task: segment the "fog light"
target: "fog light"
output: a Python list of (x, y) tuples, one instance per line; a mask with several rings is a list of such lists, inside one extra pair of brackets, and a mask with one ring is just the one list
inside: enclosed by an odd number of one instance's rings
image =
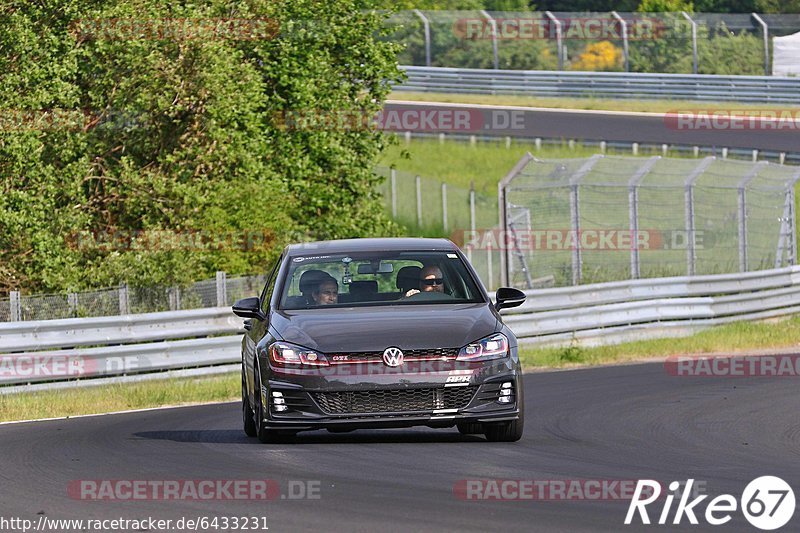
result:
[(513, 395), (512, 382), (506, 382), (501, 385), (499, 393), (498, 403), (505, 404), (511, 403), (513, 400), (512, 393)]
[(285, 404), (285, 400), (281, 392), (274, 391), (272, 392), (273, 402), (273, 409), (277, 412), (283, 412), (288, 410), (288, 408)]

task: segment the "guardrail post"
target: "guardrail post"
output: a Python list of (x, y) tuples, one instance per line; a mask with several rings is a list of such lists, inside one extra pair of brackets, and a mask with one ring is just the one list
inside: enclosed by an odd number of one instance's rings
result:
[[(546, 11), (545, 14), (552, 23), (554, 23), (556, 31), (557, 50), (558, 56), (558, 70), (563, 70), (564, 66), (564, 55), (562, 45), (562, 28), (561, 23), (550, 11)], [(548, 36), (552, 36), (552, 31), (550, 31)]]
[(393, 219), (397, 219), (397, 205), (396, 182), (396, 169), (392, 168), (390, 171), (391, 201), (392, 215)]
[(626, 21), (615, 11), (612, 11), (611, 14), (620, 24), (622, 32), (623, 46), (624, 62), (624, 66), (625, 72), (630, 72), (629, 59), (629, 47), (627, 25)]
[(447, 185), (443, 182), (441, 185), (442, 207), (442, 212), (443, 228), (446, 234), (448, 231), (448, 227), (447, 204)]
[(418, 227), (422, 228), (422, 206), (421, 183), (421, 178), (418, 174), (415, 178), (416, 188), (416, 197), (417, 217), (417, 221)]
[(696, 74), (698, 73), (698, 58), (697, 35), (697, 24), (690, 16), (687, 12), (683, 11), (681, 13), (686, 20), (691, 24), (692, 45), (693, 65), (693, 73)]
[(431, 66), (431, 46), (430, 25), (429, 21), (420, 10), (414, 8), (413, 12), (422, 20), (424, 29), (425, 48), (426, 64), (427, 68)]
[(21, 299), (19, 291), (10, 291), (10, 321), (17, 322), (22, 320), (21, 305)]
[(764, 75), (767, 76), (771, 75), (770, 63), (769, 40), (769, 32), (767, 23), (756, 13), (751, 13), (752, 16), (761, 27), (763, 36), (764, 56)]
[(227, 305), (226, 277), (226, 273), (223, 271), (216, 271), (216, 298), (218, 307), (222, 307)]
[(126, 315), (130, 314), (129, 289), (127, 283), (121, 283), (118, 290), (119, 300), (119, 315)]
[(498, 40), (497, 42), (497, 26), (496, 22), (486, 10), (480, 10), (481, 15), (485, 17), (489, 23), (492, 29), (492, 37), (493, 59), (493, 67), (495, 70), (499, 69)]

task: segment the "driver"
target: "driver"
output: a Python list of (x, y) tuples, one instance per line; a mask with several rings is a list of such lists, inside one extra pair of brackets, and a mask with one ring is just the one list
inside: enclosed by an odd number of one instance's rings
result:
[[(435, 265), (423, 267), (420, 272), (419, 285), (423, 292), (435, 292), (444, 293), (444, 281), (441, 269)], [(420, 293), (420, 290), (415, 289), (411, 289), (405, 293), (405, 298)]]
[(338, 303), (338, 283), (334, 278), (326, 274), (314, 288), (311, 295), (313, 300), (316, 305), (328, 305)]

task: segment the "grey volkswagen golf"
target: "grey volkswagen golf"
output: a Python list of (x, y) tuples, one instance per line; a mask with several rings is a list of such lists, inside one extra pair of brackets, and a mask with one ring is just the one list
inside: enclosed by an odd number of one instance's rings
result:
[(462, 434), (484, 434), (489, 441), (517, 441), (523, 434), (523, 383), (515, 335), (504, 325), (498, 310), (523, 304), (525, 294), (514, 288), (499, 288), (494, 305), (471, 265), (454, 243), (444, 239), (355, 239), (288, 245), (271, 271), (261, 295), (236, 302), (232, 312), (246, 319), (242, 350), (242, 413), (245, 434), (266, 443), (288, 441), (299, 431), (323, 429), (339, 433), (364, 428), (392, 428), (416, 426), (439, 428), (457, 427)]

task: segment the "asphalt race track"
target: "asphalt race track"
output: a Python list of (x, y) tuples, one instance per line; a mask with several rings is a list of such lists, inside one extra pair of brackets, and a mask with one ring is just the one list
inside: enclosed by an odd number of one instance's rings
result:
[[(598, 141), (656, 144), (754, 149), (776, 152), (800, 152), (800, 130), (785, 124), (780, 129), (742, 128), (735, 125), (724, 129), (703, 126), (698, 129), (682, 129), (677, 127), (677, 117), (666, 118), (664, 113), (634, 113), (603, 111), (586, 111), (444, 103), (418, 103), (391, 101), (384, 106), (384, 111), (412, 111), (417, 114), (422, 111), (468, 109), (477, 121), (475, 129), (467, 131), (447, 131), (455, 133), (496, 136), (556, 138)], [(501, 117), (493, 119), (491, 113), (508, 115), (512, 110), (522, 114), (518, 121), (520, 128), (493, 127), (493, 124), (507, 124)], [(709, 108), (724, 108), (724, 104), (708, 105), (700, 103), (689, 109), (676, 108), (676, 112), (708, 113)], [(771, 110), (781, 113), (780, 105)]]
[[(462, 436), (454, 429), (426, 429), (362, 431), (347, 434), (305, 433), (293, 444), (263, 445), (241, 433), (239, 403), (211, 405), (0, 426), (2, 516), (36, 519), (43, 514), (51, 518), (168, 518), (245, 515), (265, 517), (271, 531), (365, 531), (388, 530), (576, 531), (665, 530), (665, 526), (623, 526), (627, 501), (469, 501), (454, 497), (454, 484), (463, 479), (620, 480), (655, 479), (665, 483), (690, 477), (704, 482), (707, 494), (729, 493), (738, 499), (749, 480), (765, 475), (778, 475), (797, 490), (800, 485), (800, 402), (796, 378), (693, 378), (669, 376), (661, 363), (635, 365), (525, 375), (527, 419), (525, 435), (519, 443), (487, 443), (482, 437)], [(280, 484), (284, 497), (290, 480), (319, 480), (319, 499), (255, 501), (84, 501), (67, 497), (70, 480), (274, 479)], [(711, 528), (700, 516), (701, 525), (684, 529), (721, 531), (754, 530), (738, 510), (728, 524)], [(782, 531), (798, 530), (799, 512)], [(651, 506), (651, 520), (658, 520), (661, 503)], [(696, 508), (702, 516), (708, 499)]]

